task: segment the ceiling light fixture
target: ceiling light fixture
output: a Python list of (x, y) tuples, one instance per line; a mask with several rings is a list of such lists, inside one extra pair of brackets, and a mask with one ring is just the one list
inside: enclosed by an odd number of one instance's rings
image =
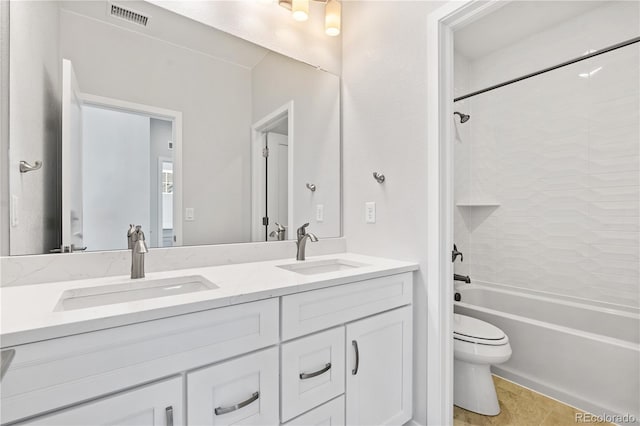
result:
[[(330, 36), (339, 36), (341, 29), (341, 3), (337, 0), (312, 0), (325, 3), (325, 33)], [(278, 0), (278, 4), (286, 9), (291, 10), (293, 19), (297, 21), (304, 21), (308, 20), (309, 14), (309, 4), (310, 0)]]

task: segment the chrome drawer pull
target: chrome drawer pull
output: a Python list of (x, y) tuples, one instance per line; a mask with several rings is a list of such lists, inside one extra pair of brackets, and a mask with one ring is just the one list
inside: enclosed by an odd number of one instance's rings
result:
[(324, 368), (321, 369), (317, 371), (310, 373), (300, 373), (299, 376), (300, 379), (303, 380), (315, 377), (321, 375), (325, 373), (331, 369), (331, 363), (327, 363)]
[(1, 352), (0, 353), (0, 380), (3, 378), (7, 371), (15, 355), (15, 349), (8, 349), (10, 350), (5, 350)]
[(174, 422), (173, 421), (173, 410), (172, 406), (168, 406), (170, 407), (166, 407), (165, 411), (166, 421), (166, 426), (173, 426)]
[(359, 367), (359, 352), (358, 345), (356, 340), (352, 340), (352, 346), (354, 347), (355, 353), (355, 366), (352, 370), (352, 375), (356, 375), (358, 371)]
[(229, 413), (237, 410), (249, 405), (259, 399), (259, 392), (254, 392), (250, 398), (244, 401), (234, 405), (227, 407), (219, 407), (214, 409), (215, 415), (221, 415)]

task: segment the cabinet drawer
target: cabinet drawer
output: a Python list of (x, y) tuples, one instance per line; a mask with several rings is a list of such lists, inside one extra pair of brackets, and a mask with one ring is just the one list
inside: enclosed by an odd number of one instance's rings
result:
[(5, 423), (130, 387), (274, 344), (278, 342), (278, 299), (261, 301), (205, 311), (24, 345), (16, 346), (14, 359), (2, 381), (1, 422)]
[(187, 374), (187, 414), (189, 425), (274, 425), (279, 423), (278, 406), (279, 399), (278, 382), (278, 348), (272, 348)]
[(295, 294), (282, 297), (282, 339), (287, 340), (380, 312), (411, 303), (412, 297), (412, 272), (384, 277), (338, 286)]
[(183, 391), (181, 378), (174, 378), (120, 393), (89, 403), (70, 408), (52, 415), (44, 416), (19, 424), (33, 426), (78, 426), (125, 425), (148, 426), (181, 426), (183, 422)]
[(341, 396), (333, 400), (304, 414), (297, 418), (292, 420), (285, 425), (287, 426), (345, 426), (345, 396)]
[(282, 363), (281, 367), (282, 421), (286, 421), (343, 393), (345, 386), (345, 331), (343, 326), (311, 336), (308, 336), (282, 345), (281, 351)]

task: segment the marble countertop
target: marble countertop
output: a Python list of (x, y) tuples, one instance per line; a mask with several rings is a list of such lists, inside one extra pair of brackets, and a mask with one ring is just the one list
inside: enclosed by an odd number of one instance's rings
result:
[(388, 275), (418, 270), (418, 263), (400, 261), (348, 253), (338, 253), (329, 255), (308, 257), (306, 261), (337, 259), (364, 264), (360, 267), (346, 270), (309, 275), (304, 275), (284, 269), (277, 266), (302, 263), (291, 259), (286, 259), (150, 273), (142, 280), (133, 280), (134, 283), (166, 278), (199, 275), (217, 285), (218, 289), (92, 307), (65, 311), (55, 311), (62, 294), (66, 290), (133, 282), (128, 276), (120, 276), (9, 287), (0, 288), (0, 347), (7, 347), (140, 322), (269, 298)]

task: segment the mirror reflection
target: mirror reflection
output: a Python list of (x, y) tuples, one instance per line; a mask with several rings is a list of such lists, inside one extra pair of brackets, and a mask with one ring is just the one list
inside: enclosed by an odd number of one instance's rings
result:
[[(173, 246), (295, 239), (295, 228), (306, 222), (319, 238), (340, 235), (340, 80), (336, 76), (145, 2), (68, 1), (10, 2), (10, 92), (25, 95), (10, 98), (10, 255), (72, 251), (126, 249), (129, 224), (141, 225), (150, 248)], [(21, 173), (17, 165), (19, 161), (42, 161), (42, 169)]]

